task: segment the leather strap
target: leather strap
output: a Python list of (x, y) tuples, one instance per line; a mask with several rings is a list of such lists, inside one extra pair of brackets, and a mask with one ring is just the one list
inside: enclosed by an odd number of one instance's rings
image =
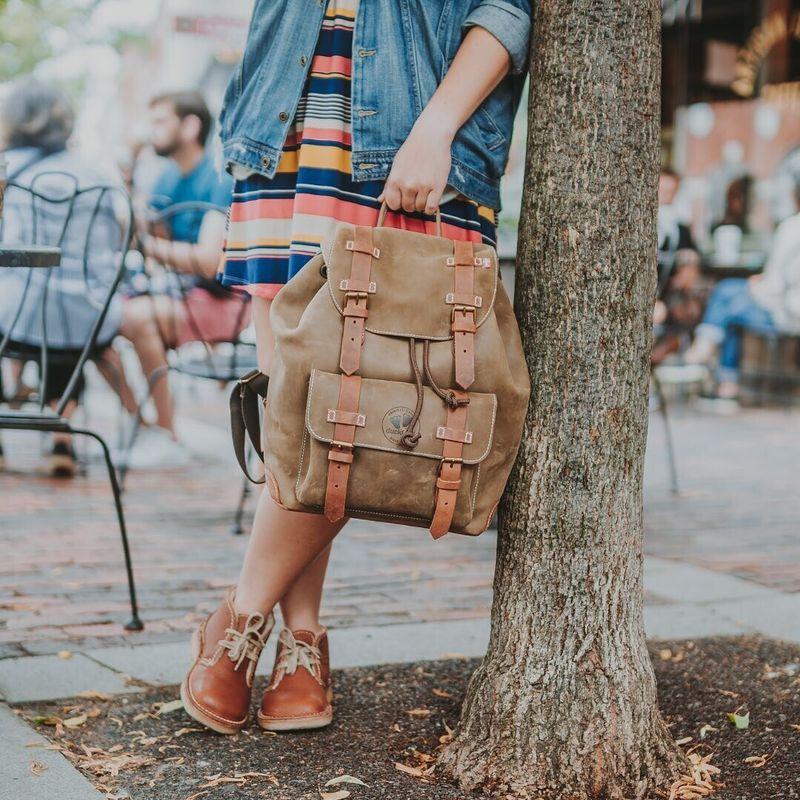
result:
[(455, 383), (466, 391), (475, 380), (474, 354), (474, 335), (476, 331), (475, 321), (477, 300), (474, 291), (474, 280), (475, 260), (473, 243), (458, 240), (454, 241), (454, 287), (453, 298), (472, 298), (471, 302), (453, 305), (451, 329), (453, 333), (455, 369)]
[[(461, 484), (463, 449), (467, 434), (466, 428), (468, 411), (468, 402), (452, 407), (448, 405), (445, 425), (437, 430), (437, 438), (443, 439), (442, 459), (436, 483), (436, 505), (429, 532), (435, 540), (442, 537), (449, 531), (454, 515), (457, 497)], [(458, 390), (453, 390), (454, 395), (459, 399), (468, 401), (468, 393)]]
[(365, 321), (368, 315), (367, 306), (368, 295), (376, 290), (375, 284), (370, 280), (372, 259), (381, 256), (373, 244), (373, 229), (365, 226), (355, 226), (354, 241), (347, 243), (347, 248), (353, 252), (350, 276), (342, 285), (347, 287), (343, 309), (343, 333), (340, 357), (340, 369), (346, 375), (352, 375), (358, 371), (365, 329)]
[(242, 376), (233, 387), (229, 402), (231, 421), (231, 431), (235, 455), (244, 475), (253, 483), (260, 484), (265, 482), (265, 478), (255, 479), (249, 473), (246, 454), (246, 438), (249, 437), (251, 443), (260, 460), (264, 462), (264, 454), (261, 448), (261, 436), (259, 410), (260, 398), (266, 398), (270, 378), (256, 369)]
[(337, 420), (334, 424), (333, 438), (328, 455), (329, 460), (324, 512), (327, 519), (333, 523), (342, 519), (345, 513), (346, 499), (350, 468), (353, 461), (354, 442), (357, 423), (361, 386), (361, 377), (356, 375), (341, 375), (340, 380), (340, 387), (337, 410)]

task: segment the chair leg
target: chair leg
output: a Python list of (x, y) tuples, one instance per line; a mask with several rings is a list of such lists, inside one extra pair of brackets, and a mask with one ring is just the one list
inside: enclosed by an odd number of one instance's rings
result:
[(678, 475), (671, 426), (668, 411), (666, 398), (663, 389), (662, 385), (655, 371), (652, 371), (652, 378), (659, 404), (659, 408), (664, 424), (668, 463), (670, 473), (671, 489), (672, 494), (677, 495), (679, 491)]
[(240, 495), (237, 507), (231, 527), (231, 533), (234, 535), (242, 535), (244, 532), (242, 525), (242, 518), (246, 501), (250, 494), (250, 488), (249, 481), (244, 476)]
[(82, 429), (70, 428), (70, 433), (80, 435), (88, 436), (96, 440), (102, 448), (114, 499), (120, 532), (126, 570), (131, 610), (131, 618), (124, 626), (125, 630), (132, 631), (140, 631), (145, 627), (139, 616), (133, 569), (128, 540), (123, 508), (121, 500), (121, 493), (116, 473), (107, 444), (101, 436), (93, 431)]

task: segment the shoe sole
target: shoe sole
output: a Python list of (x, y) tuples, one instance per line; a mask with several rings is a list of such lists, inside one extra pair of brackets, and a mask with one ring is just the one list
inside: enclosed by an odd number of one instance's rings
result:
[(68, 456), (54, 454), (49, 457), (47, 470), (50, 476), (58, 478), (71, 478), (75, 476), (77, 471), (77, 467), (75, 461)]
[[(225, 735), (233, 735), (241, 731), (249, 723), (249, 718), (240, 725), (228, 725), (210, 716), (205, 712), (192, 700), (188, 685), (188, 675), (180, 685), (180, 695), (184, 709), (191, 718), (213, 731)], [(200, 651), (198, 632), (197, 629), (192, 636), (191, 643), (193, 664), (197, 661)]]
[(333, 698), (333, 693), (330, 687), (326, 695), (330, 705), (323, 711), (314, 716), (279, 718), (263, 717), (259, 710), (257, 717), (258, 726), (267, 731), (280, 732), (303, 730), (311, 730), (326, 727), (331, 724), (333, 717), (333, 710), (330, 704)]

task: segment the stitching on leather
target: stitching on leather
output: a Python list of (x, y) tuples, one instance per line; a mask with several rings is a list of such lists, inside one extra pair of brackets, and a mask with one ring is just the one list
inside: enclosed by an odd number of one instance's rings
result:
[[(464, 464), (477, 465), (486, 459), (491, 451), (493, 442), (497, 408), (497, 397), (493, 394), (488, 394), (492, 399), (492, 413), (486, 449), (478, 457), (470, 459), (464, 459)], [(310, 415), (313, 393), (314, 374), (321, 371), (313, 368), (309, 381), (309, 389), (306, 407), (305, 421), (307, 430), (318, 441), (330, 444), (333, 437), (326, 437), (319, 434), (312, 425)], [(360, 443), (356, 442), (354, 446), (367, 449), (402, 455), (408, 455), (427, 458), (433, 460), (441, 460), (441, 455), (419, 452), (411, 452), (404, 450), (377, 445)], [(372, 380), (364, 378), (364, 382)], [(400, 380), (395, 383), (402, 383)]]

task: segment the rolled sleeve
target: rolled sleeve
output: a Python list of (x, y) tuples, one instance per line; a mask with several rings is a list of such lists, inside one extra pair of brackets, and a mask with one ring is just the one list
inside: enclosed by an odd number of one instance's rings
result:
[(482, 0), (469, 14), (463, 25), (464, 29), (475, 26), (483, 27), (496, 38), (508, 51), (512, 62), (512, 72), (521, 73), (525, 68), (527, 62), (531, 29), (531, 3), (527, 0)]

